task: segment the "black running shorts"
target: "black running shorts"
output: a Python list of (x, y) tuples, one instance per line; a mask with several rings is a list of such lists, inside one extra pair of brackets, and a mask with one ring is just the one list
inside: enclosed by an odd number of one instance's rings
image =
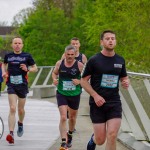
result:
[(121, 102), (111, 102), (107, 103), (107, 101), (105, 104), (100, 107), (98, 107), (95, 103), (91, 103), (90, 106), (90, 116), (93, 124), (94, 123), (104, 123), (109, 120), (115, 118), (122, 118), (122, 106)]
[(56, 95), (58, 107), (62, 105), (68, 105), (71, 109), (76, 110), (78, 110), (80, 101), (80, 94), (76, 96), (66, 96), (61, 94), (57, 91)]
[(25, 85), (20, 84), (22, 85), (16, 85), (8, 84), (10, 85), (6, 85), (8, 86), (7, 90), (8, 94), (15, 94), (20, 98), (26, 98), (27, 94), (29, 91), (28, 92), (28, 87), (29, 86)]

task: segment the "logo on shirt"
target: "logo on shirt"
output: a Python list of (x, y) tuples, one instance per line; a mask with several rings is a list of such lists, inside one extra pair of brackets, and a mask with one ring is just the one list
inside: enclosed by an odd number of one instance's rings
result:
[(114, 64), (114, 68), (122, 68), (122, 64)]
[(77, 69), (73, 68), (72, 70), (71, 68), (71, 73), (72, 75), (76, 75), (77, 71)]
[(19, 57), (14, 57), (8, 58), (8, 61), (21, 61), (19, 62), (24, 61), (27, 59), (25, 57), (21, 57), (17, 56)]
[(66, 73), (68, 71), (64, 70), (60, 70), (60, 73)]

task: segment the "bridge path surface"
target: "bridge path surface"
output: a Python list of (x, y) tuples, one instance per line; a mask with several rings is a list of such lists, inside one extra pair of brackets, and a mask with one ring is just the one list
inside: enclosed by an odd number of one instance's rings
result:
[[(33, 99), (32, 96), (32, 91), (31, 91), (28, 96), (26, 106), (25, 105), (26, 114), (24, 122), (24, 129), (25, 131), (23, 136), (21, 137), (17, 137), (16, 130), (17, 132), (17, 127), (16, 125), (15, 132), (15, 144), (10, 146), (5, 139), (9, 131), (8, 130), (8, 120), (7, 122), (9, 108), (8, 105), (7, 94), (2, 92), (2, 96), (0, 98), (0, 115), (2, 118), (4, 122), (5, 127), (4, 132), (2, 139), (0, 139), (0, 150), (59, 150), (61, 140), (59, 136), (59, 126), (58, 128), (59, 120), (59, 114), (58, 109), (56, 103), (56, 99), (55, 97), (40, 99)], [(92, 133), (92, 125), (89, 116), (88, 96), (84, 91), (81, 97), (81, 101), (78, 115), (76, 127), (77, 131), (74, 133), (73, 140), (73, 146), (68, 150), (86, 150), (86, 146), (89, 139)], [(128, 148), (126, 147), (118, 141), (117, 142), (117, 150), (128, 150)], [(97, 146), (96, 150), (105, 150), (105, 144), (101, 147)]]
[[(9, 111), (7, 95), (6, 93), (1, 95), (0, 98), (0, 115), (3, 120), (4, 124), (4, 133), (1, 139), (0, 140), (0, 150), (47, 150), (54, 142), (59, 136), (58, 124), (59, 122), (59, 113), (56, 104), (45, 101), (37, 100), (30, 98), (31, 93), (29, 93), (29, 96), (27, 99), (26, 105), (25, 107), (26, 113), (24, 121), (24, 135), (21, 137), (17, 137), (17, 125), (16, 125), (14, 133), (15, 143), (14, 145), (9, 145), (6, 140), (6, 136), (9, 132), (8, 127), (8, 113)], [(18, 120), (17, 113), (16, 115), (16, 121)]]

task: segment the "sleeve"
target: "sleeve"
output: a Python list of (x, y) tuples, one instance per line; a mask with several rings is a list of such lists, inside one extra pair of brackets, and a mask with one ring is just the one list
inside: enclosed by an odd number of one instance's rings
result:
[(29, 54), (28, 57), (27, 62), (28, 66), (31, 66), (35, 64), (35, 62), (31, 54)]
[(4, 64), (7, 64), (8, 62), (8, 58), (7, 60), (8, 56), (9, 55), (5, 55), (4, 58), (4, 62), (3, 60)]
[(93, 68), (92, 65), (92, 59), (89, 59), (87, 63), (86, 64), (85, 68), (83, 72), (82, 77), (85, 77), (92, 74), (93, 70), (91, 69)]
[(124, 58), (123, 61), (124, 62), (122, 66), (121, 74), (120, 77), (126, 77), (127, 75), (126, 67)]

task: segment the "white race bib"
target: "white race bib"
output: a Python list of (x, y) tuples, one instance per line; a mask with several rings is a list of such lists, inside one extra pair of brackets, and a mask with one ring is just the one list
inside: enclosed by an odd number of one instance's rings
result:
[(101, 83), (101, 87), (110, 88), (116, 88), (117, 86), (119, 77), (117, 75), (113, 75), (103, 74)]
[(76, 90), (76, 86), (74, 85), (72, 81), (63, 81), (63, 89), (64, 91), (68, 90), (66, 91), (71, 91)]
[(22, 75), (18, 75), (16, 76), (10, 76), (10, 82), (13, 84), (22, 84), (23, 82)]

